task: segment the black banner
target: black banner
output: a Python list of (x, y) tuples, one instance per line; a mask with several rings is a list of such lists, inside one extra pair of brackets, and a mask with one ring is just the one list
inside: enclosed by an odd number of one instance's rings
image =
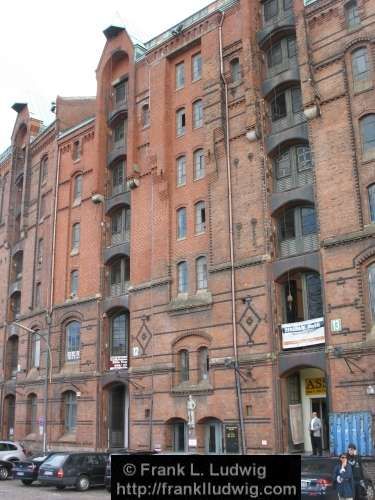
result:
[(149, 500), (174, 499), (182, 498), (187, 499), (195, 499), (204, 496), (205, 500), (226, 498), (230, 499), (243, 498), (270, 499), (300, 498), (301, 476), (301, 465), (299, 456), (277, 455), (247, 455), (243, 456), (235, 455), (172, 455), (112, 455), (112, 472), (111, 485), (112, 499), (145, 499)]

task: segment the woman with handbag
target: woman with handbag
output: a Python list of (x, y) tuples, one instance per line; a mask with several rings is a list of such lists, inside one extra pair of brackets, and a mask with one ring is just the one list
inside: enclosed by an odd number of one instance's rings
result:
[(333, 474), (333, 481), (338, 493), (338, 500), (353, 500), (354, 496), (354, 486), (353, 475), (351, 466), (348, 462), (347, 455), (342, 453), (339, 458), (339, 463), (335, 467)]

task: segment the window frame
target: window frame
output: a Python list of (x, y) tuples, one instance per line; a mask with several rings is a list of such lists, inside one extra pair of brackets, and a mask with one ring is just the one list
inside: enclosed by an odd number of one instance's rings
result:
[(145, 128), (149, 126), (150, 124), (150, 108), (149, 103), (146, 103), (142, 105), (141, 112), (141, 123), (143, 128)]
[(186, 155), (180, 155), (176, 160), (176, 183), (177, 187), (181, 187), (186, 185), (187, 179), (186, 164), (187, 162)]
[(187, 294), (189, 289), (189, 288), (188, 265), (186, 260), (182, 260), (184, 261), (180, 261), (177, 265), (177, 288), (178, 294)]
[(80, 229), (80, 222), (75, 222), (72, 226), (72, 233), (71, 239), (72, 237), (71, 246), (71, 251), (74, 252), (78, 252), (80, 248), (80, 236), (81, 238)]
[(175, 65), (175, 90), (180, 90), (184, 88), (185, 86), (185, 61), (181, 61)]
[[(351, 54), (351, 66), (352, 70), (353, 82), (355, 84), (359, 82), (368, 81), (370, 80), (370, 66), (368, 50), (367, 46), (363, 46), (355, 49)], [(359, 71), (359, 65), (362, 64), (357, 61), (364, 58), (366, 69), (365, 71)]]
[(196, 287), (197, 291), (207, 290), (208, 288), (208, 268), (207, 257), (205, 256), (199, 256), (196, 260)]
[(78, 296), (79, 282), (79, 269), (75, 269), (71, 271), (70, 276), (70, 298), (74, 298)]
[(369, 207), (370, 221), (371, 223), (375, 223), (375, 183), (369, 185), (367, 189), (368, 193)]
[[(362, 147), (362, 151), (363, 155), (371, 154), (375, 154), (375, 113), (368, 113), (360, 118), (360, 131)], [(365, 128), (366, 125), (371, 119), (372, 123), (373, 133), (373, 137), (370, 141), (365, 141), (365, 138), (368, 133), (366, 133)], [(366, 145), (368, 144), (373, 144), (373, 148)]]
[(177, 137), (181, 137), (185, 135), (186, 131), (186, 123), (187, 119), (186, 114), (186, 107), (182, 107), (176, 110), (176, 133)]
[(76, 175), (75, 174), (73, 181), (73, 203), (77, 203), (81, 202), (82, 198), (83, 179), (83, 175), (80, 173)]
[[(193, 153), (193, 168), (194, 172), (193, 177), (194, 180), (199, 180), (205, 177), (205, 160), (204, 149), (202, 148), (197, 148)], [(196, 173), (201, 172), (200, 176)]]
[(179, 383), (184, 383), (189, 382), (190, 378), (190, 366), (189, 353), (188, 349), (182, 349), (178, 351), (179, 365), (180, 374), (179, 379)]
[[(80, 361), (81, 357), (81, 324), (78, 320), (74, 319), (66, 323), (65, 330), (65, 362), (73, 362)], [(70, 334), (69, 331), (73, 326), (78, 329)], [(68, 354), (73, 353), (75, 354)]]
[(191, 56), (191, 74), (192, 82), (195, 82), (201, 80), (202, 76), (202, 57), (201, 52), (199, 52)]
[(358, 5), (356, 0), (351, 0), (344, 5), (345, 17), (346, 25), (347, 29), (351, 30), (356, 28), (360, 26), (361, 24), (361, 19), (359, 14)]
[(76, 431), (77, 425), (77, 393), (71, 390), (63, 392), (64, 417), (64, 432), (68, 434), (68, 433), (72, 433)]
[(202, 99), (198, 99), (193, 102), (192, 107), (192, 121), (193, 129), (197, 129), (203, 127), (204, 123), (203, 101)]
[(195, 222), (195, 234), (197, 235), (202, 234), (206, 232), (206, 204), (204, 200), (201, 200), (194, 204)]
[(240, 59), (238, 56), (231, 58), (229, 65), (230, 65), (230, 69), (231, 83), (237, 83), (241, 81), (242, 79), (242, 75)]
[(41, 182), (42, 184), (47, 181), (48, 175), (48, 155), (44, 155), (41, 161)]
[[(129, 356), (129, 315), (126, 311), (122, 310), (110, 317), (110, 346), (109, 350), (110, 352), (110, 356)], [(119, 318), (123, 316), (126, 319), (124, 324), (125, 328), (124, 333), (125, 334), (124, 341), (124, 346), (122, 350), (117, 349), (116, 351), (114, 350), (115, 340), (120, 338), (119, 335), (115, 335), (115, 327), (114, 322)]]
[(176, 212), (177, 239), (179, 240), (186, 239), (187, 235), (187, 211), (186, 207), (179, 207)]
[(40, 367), (41, 353), (41, 339), (39, 330), (33, 330), (38, 333), (33, 333), (31, 336), (31, 348), (30, 355), (31, 353), (30, 363), (30, 367), (39, 369)]

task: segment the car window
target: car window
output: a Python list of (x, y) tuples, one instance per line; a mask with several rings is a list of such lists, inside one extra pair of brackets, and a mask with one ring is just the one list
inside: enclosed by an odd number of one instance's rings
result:
[(36, 456), (31, 458), (31, 460), (36, 462), (40, 462), (44, 461), (47, 457), (47, 455), (45, 456)]
[(3, 451), (7, 451), (8, 449), (7, 445), (4, 443), (0, 443), (0, 452)]
[(50, 457), (45, 461), (43, 465), (47, 465), (59, 467), (59, 466), (63, 465), (68, 456), (69, 455), (64, 454), (62, 455), (54, 455)]
[(318, 461), (312, 460), (305, 460), (307, 461), (302, 461), (301, 468), (302, 472), (305, 473), (311, 473), (315, 474), (324, 473), (332, 473), (335, 465), (336, 464), (332, 461), (328, 461), (322, 460)]
[(100, 465), (100, 462), (98, 456), (94, 455), (88, 455), (86, 459), (88, 465)]
[(86, 455), (72, 455), (69, 457), (69, 461), (67, 463), (68, 465), (76, 467), (80, 467), (85, 463)]
[(7, 447), (8, 445), (8, 449), (13, 451), (16, 450), (16, 451), (18, 450), (17, 446), (16, 446), (13, 444), (8, 444)]
[(106, 455), (98, 455), (99, 462), (102, 464), (106, 464), (107, 462), (108, 456)]

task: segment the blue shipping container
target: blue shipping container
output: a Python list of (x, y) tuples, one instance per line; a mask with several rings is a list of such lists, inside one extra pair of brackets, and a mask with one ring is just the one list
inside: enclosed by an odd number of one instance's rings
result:
[(348, 443), (355, 443), (359, 454), (363, 456), (373, 456), (374, 450), (372, 439), (372, 417), (371, 412), (363, 412), (330, 413), (329, 418), (330, 453), (336, 456), (347, 451)]

